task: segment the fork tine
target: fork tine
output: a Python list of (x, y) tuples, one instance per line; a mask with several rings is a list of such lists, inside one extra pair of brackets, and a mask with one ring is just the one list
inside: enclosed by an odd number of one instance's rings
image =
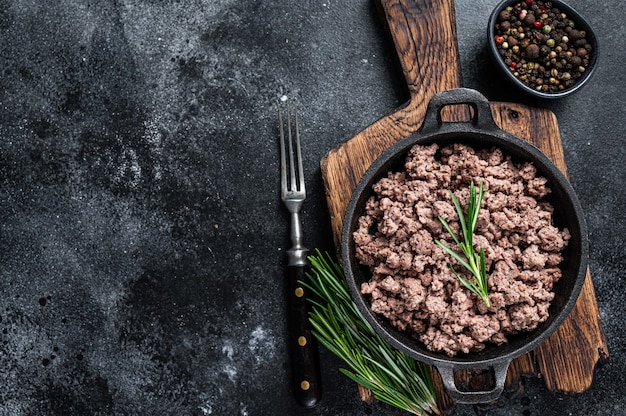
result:
[(288, 140), (289, 158), (290, 178), (290, 182), (289, 189), (292, 191), (297, 191), (296, 178), (296, 171), (294, 161), (294, 156), (293, 143), (291, 121), (291, 111), (288, 105), (287, 108), (287, 124)]
[(297, 110), (294, 105), (295, 128), (296, 144), (296, 148), (298, 164), (299, 189), (301, 192), (305, 192), (305, 185), (303, 167), (303, 162), (301, 152), (301, 147), (299, 131), (299, 126)]
[(280, 157), (281, 181), (281, 195), (284, 197), (287, 191), (287, 182), (286, 165), (285, 142), (283, 122), (282, 117), (282, 113), (279, 105), (277, 105), (278, 118), (279, 124), (280, 146)]
[[(281, 192), (282, 196), (292, 193), (300, 193), (303, 199), (305, 196), (305, 186), (299, 129), (299, 124), (298, 115), (295, 106), (292, 109), (287, 105), (285, 118), (279, 104), (277, 106), (280, 138), (281, 178)], [(286, 123), (286, 135), (284, 125)], [(293, 124), (292, 121), (292, 110), (293, 112)]]

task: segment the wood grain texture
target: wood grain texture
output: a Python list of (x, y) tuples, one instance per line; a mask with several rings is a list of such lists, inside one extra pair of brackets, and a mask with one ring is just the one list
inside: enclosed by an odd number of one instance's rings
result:
[(608, 358), (609, 353), (599, 317), (598, 306), (592, 279), (590, 272), (588, 270), (585, 282), (576, 305), (569, 317), (549, 339), (538, 347), (535, 351), (539, 374), (543, 376), (547, 387), (550, 391), (565, 393), (580, 393), (586, 390), (592, 385), (594, 372), (597, 364)]
[[(380, 0), (377, 4), (393, 40), (398, 58), (406, 80), (411, 98), (403, 107), (383, 117), (359, 133), (355, 137), (329, 152), (321, 161), (321, 170), (324, 178), (331, 223), (337, 246), (344, 212), (352, 191), (367, 168), (380, 154), (392, 144), (418, 130), (421, 125), (428, 102), (438, 92), (462, 86), (460, 63), (458, 52), (453, 0), (428, 1), (392, 0)], [(467, 116), (461, 112), (457, 114), (446, 114), (447, 119), (454, 120), (462, 119)], [(343, 168), (350, 165), (350, 169)]]
[[(429, 100), (438, 92), (462, 86), (456, 38), (456, 27), (453, 0), (436, 1), (380, 0), (379, 7), (391, 33), (411, 97), (405, 105), (375, 122), (346, 142), (329, 152), (320, 163), (334, 239), (339, 248), (344, 214), (353, 191), (364, 172), (381, 153), (397, 141), (420, 129)], [(592, 382), (594, 370), (598, 362), (608, 357), (608, 350), (602, 329), (591, 275), (588, 273), (579, 299), (570, 316), (554, 334), (534, 351), (514, 360), (509, 367), (506, 390), (513, 393), (521, 389), (521, 375), (542, 376), (550, 392), (575, 393), (588, 389)], [(549, 110), (529, 107), (519, 104), (494, 102), (490, 104), (494, 119), (501, 128), (532, 143), (541, 150), (567, 175), (567, 170), (558, 123), (555, 115)], [(439, 375), (432, 369), (441, 410), (451, 409), (454, 404), (445, 394)], [(468, 109), (451, 107), (443, 118), (447, 121), (464, 120), (468, 119)], [(372, 401), (371, 393), (361, 387), (358, 392), (363, 400)], [(459, 374), (469, 382), (470, 374)]]
[[(381, 0), (379, 9), (384, 16), (385, 21), (391, 34), (408, 88), (412, 98), (410, 105), (426, 107), (428, 101), (428, 97), (439, 91), (439, 87), (446, 85), (450, 88), (462, 86), (461, 78), (460, 61), (458, 57), (456, 26), (449, 23), (455, 21), (453, 0), (428, 1)], [(446, 70), (442, 71), (443, 65), (446, 65)]]
[[(579, 393), (588, 389), (593, 381), (593, 374), (597, 364), (608, 357), (608, 349), (600, 321), (597, 301), (590, 272), (588, 270), (584, 284), (575, 307), (568, 318), (550, 338), (539, 346), (532, 354), (534, 360), (533, 367), (521, 371), (526, 374), (535, 373), (542, 376), (549, 391), (564, 393)], [(512, 103), (492, 103), (492, 113), (497, 124), (502, 128), (532, 143), (545, 153), (566, 176), (568, 175), (560, 133), (556, 116), (546, 109), (532, 108)], [(514, 381), (512, 376), (510, 382)]]

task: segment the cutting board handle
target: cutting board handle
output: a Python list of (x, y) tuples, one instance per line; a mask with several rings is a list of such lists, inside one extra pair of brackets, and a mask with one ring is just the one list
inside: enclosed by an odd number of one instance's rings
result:
[(460, 60), (458, 52), (454, 0), (378, 0), (380, 9), (383, 14), (393, 41), (408, 88), (412, 100), (418, 99), (427, 103), (435, 93), (462, 86)]

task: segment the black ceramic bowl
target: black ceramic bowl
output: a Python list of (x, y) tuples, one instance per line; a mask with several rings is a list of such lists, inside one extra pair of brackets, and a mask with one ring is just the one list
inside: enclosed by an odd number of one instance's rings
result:
[[(544, 92), (531, 87), (514, 75), (516, 68), (511, 69), (500, 53), (500, 48), (496, 41), (496, 25), (500, 12), (510, 6), (514, 6), (518, 3), (525, 3), (525, 0), (505, 0), (496, 6), (489, 18), (487, 34), (488, 44), (488, 52), (497, 68), (499, 72), (509, 81), (520, 90), (533, 96), (545, 99), (553, 99), (565, 97), (577, 91), (587, 83), (595, 71), (597, 66), (598, 52), (598, 43), (594, 32), (588, 23), (581, 15), (568, 5), (560, 0), (551, 0), (552, 5), (558, 9), (574, 22), (574, 28), (578, 30), (584, 30), (586, 33), (586, 38), (591, 48), (588, 58), (589, 63), (582, 75), (570, 86), (560, 91), (554, 92)], [(574, 74), (577, 68), (569, 68), (562, 71)], [(575, 50), (577, 48), (574, 44), (573, 40), (569, 40), (567, 44)], [(538, 45), (541, 46), (546, 42), (539, 42)], [(546, 68), (548, 71), (555, 66)], [(560, 41), (556, 40), (557, 47)], [(556, 30), (549, 32), (555, 34)], [(536, 29), (541, 32), (540, 28)]]
[[(476, 403), (493, 401), (499, 396), (503, 389), (509, 363), (515, 358), (535, 348), (555, 331), (570, 313), (577, 299), (586, 275), (588, 256), (588, 239), (581, 207), (569, 182), (549, 158), (531, 144), (498, 128), (494, 122), (489, 105), (485, 97), (471, 89), (456, 89), (437, 94), (429, 104), (423, 126), (418, 132), (398, 142), (379, 157), (364, 174), (354, 191), (345, 214), (341, 245), (343, 267), (352, 297), (360, 311), (376, 332), (397, 348), (419, 361), (433, 365), (438, 369), (450, 397), (460, 403)], [(361, 284), (371, 279), (371, 272), (356, 260), (354, 242), (352, 236), (357, 227), (358, 218), (363, 215), (366, 202), (373, 193), (372, 185), (389, 172), (402, 170), (404, 161), (409, 150), (415, 144), (429, 145), (433, 143), (444, 146), (454, 143), (465, 143), (477, 149), (497, 146), (516, 161), (531, 161), (535, 166), (539, 174), (547, 178), (552, 191), (547, 198), (554, 208), (554, 219), (557, 227), (567, 227), (571, 234), (571, 239), (564, 253), (564, 261), (561, 265), (563, 276), (554, 286), (555, 297), (549, 310), (550, 317), (533, 331), (510, 337), (508, 343), (500, 346), (489, 345), (483, 351), (450, 357), (445, 354), (430, 351), (419, 341), (393, 327), (387, 320), (371, 311), (369, 297), (360, 293)], [(454, 371), (463, 370), (493, 370), (495, 382), (494, 390), (478, 392), (461, 392), (454, 383)], [(440, 113), (446, 105), (468, 104), (474, 109), (473, 121), (460, 123), (442, 123)]]

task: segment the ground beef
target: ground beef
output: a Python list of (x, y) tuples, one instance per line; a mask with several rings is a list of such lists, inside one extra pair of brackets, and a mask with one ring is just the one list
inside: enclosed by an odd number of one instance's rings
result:
[[(357, 259), (372, 270), (372, 278), (361, 286), (361, 293), (370, 295), (372, 310), (388, 319), (398, 329), (409, 332), (429, 349), (453, 356), (460, 352), (466, 353), (483, 349), (487, 343), (501, 344), (507, 342), (507, 336), (534, 329), (548, 317), (548, 308), (554, 296), (553, 285), (561, 276), (562, 252), (570, 238), (569, 230), (555, 227), (552, 219), (553, 207), (543, 199), (550, 191), (546, 179), (538, 175), (532, 163), (515, 163), (498, 148), (477, 151), (463, 144), (456, 144), (440, 149), (434, 144), (429, 146), (416, 145), (409, 152), (403, 171), (390, 173), (373, 185), (374, 196), (369, 199), (353, 235)], [(483, 181), (486, 191), (475, 232), (475, 249), (482, 247), (485, 251), (488, 276), (490, 307), (461, 285), (449, 268), (450, 263), (467, 279), (469, 274), (436, 244), (434, 240), (441, 240), (451, 247), (455, 247), (454, 241), (442, 226), (438, 215), (448, 221), (457, 235), (461, 235), (457, 215), (449, 193), (454, 192), (465, 212), (469, 196), (469, 186), (472, 181), (477, 185)]]

